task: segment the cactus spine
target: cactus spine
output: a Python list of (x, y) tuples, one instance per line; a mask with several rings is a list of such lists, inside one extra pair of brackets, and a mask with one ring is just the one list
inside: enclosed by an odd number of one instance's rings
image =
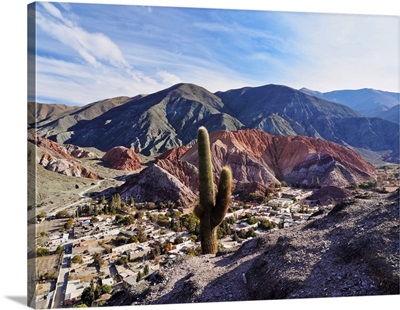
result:
[(217, 231), (227, 212), (230, 202), (230, 198), (232, 187), (232, 176), (231, 171), (226, 165), (221, 171), (217, 195), (215, 198), (211, 156), (210, 145), (208, 133), (206, 127), (200, 127), (198, 130), (198, 148), (199, 188), (199, 204), (195, 209), (195, 214), (200, 220), (201, 247), (203, 254), (214, 254), (218, 251), (217, 236)]

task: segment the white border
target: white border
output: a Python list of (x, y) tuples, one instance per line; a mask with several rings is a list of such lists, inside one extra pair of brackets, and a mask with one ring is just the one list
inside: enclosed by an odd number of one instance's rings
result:
[[(26, 309), (24, 298), (26, 294), (26, 162), (26, 58), (26, 20), (27, 4), (32, 1), (15, 0), (4, 2), (1, 9), (1, 49), (0, 65), (2, 77), (1, 97), (1, 157), (0, 164), (2, 168), (1, 197), (2, 197), (0, 206), (2, 210), (0, 223), (1, 253), (0, 309)], [(356, 14), (391, 15), (400, 16), (400, 7), (395, 0), (348, 0), (344, 1), (324, 0), (249, 0), (243, 1), (221, 0), (168, 0), (92, 1), (88, 0), (76, 1), (72, 0), (62, 2), (110, 3), (140, 5), (222, 8), (280, 11), (293, 11)], [(367, 309), (388, 308), (392, 305), (399, 305), (399, 295), (393, 296), (318, 299), (283, 301), (241, 302), (222, 305), (229, 307), (240, 307), (292, 309), (319, 309), (323, 308), (342, 309), (348, 309), (352, 308)], [(150, 306), (145, 309), (187, 309), (188, 305), (176, 305)], [(194, 310), (204, 308), (205, 304), (194, 304), (189, 307)], [(210, 309), (217, 309), (221, 304), (213, 303), (205, 305)], [(113, 307), (107, 309), (122, 309)]]

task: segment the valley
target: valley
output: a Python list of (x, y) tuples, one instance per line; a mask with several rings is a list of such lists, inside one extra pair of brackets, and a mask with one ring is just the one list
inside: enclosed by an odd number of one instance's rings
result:
[[(400, 165), (398, 161), (398, 126), (393, 122), (361, 116), (349, 108), (284, 87), (272, 85), (213, 93), (192, 84), (179, 84), (154, 94), (109, 99), (78, 108), (39, 105), (36, 124), (28, 126), (28, 156), (30, 183), (29, 227), (35, 244), (29, 253), (36, 266), (34, 279), (37, 295), (34, 302), (44, 308), (72, 307), (82, 305), (92, 306), (239, 300), (309, 296), (306, 285), (314, 285), (314, 281), (298, 273), (304, 267), (308, 276), (318, 259), (313, 251), (337, 251), (341, 247), (328, 238), (334, 227), (349, 227), (340, 242), (351, 236), (351, 229), (365, 235), (355, 221), (363, 222), (374, 212), (382, 213), (382, 225), (392, 227), (385, 242), (393, 238), (392, 232), (398, 228), (398, 218), (388, 219), (386, 212), (394, 215), (400, 182)], [(232, 171), (233, 187), (228, 211), (218, 230), (218, 252), (216, 256), (201, 255), (199, 221), (192, 211), (199, 201), (198, 145), (195, 137), (198, 126), (207, 126), (210, 130), (212, 173), (216, 181), (223, 166), (228, 165)], [(374, 275), (361, 279), (360, 289), (352, 291), (333, 285), (312, 297), (389, 293), (396, 289), (392, 280), (398, 276), (393, 266), (398, 266), (398, 253), (392, 249), (389, 258), (393, 264), (382, 272), (389, 273), (389, 288), (383, 287)], [(271, 247), (275, 250), (271, 254), (281, 265), (280, 272), (292, 267), (287, 277), (287, 287), (277, 292), (266, 286), (266, 295), (259, 296), (254, 288), (265, 280), (255, 277), (253, 270), (263, 265), (263, 258)], [(210, 286), (221, 287), (221, 281), (206, 274), (215, 266), (219, 267), (218, 275), (234, 283), (226, 293), (211, 293)], [(294, 274), (295, 279), (305, 285), (303, 290), (290, 286)], [(305, 257), (298, 257), (287, 245), (300, 248)], [(238, 271), (226, 266), (226, 260), (237, 265)], [(347, 206), (355, 212), (347, 214)], [(196, 272), (190, 264), (200, 268)], [(368, 207), (362, 212), (363, 202)], [(186, 279), (182, 287), (179, 280)], [(372, 229), (369, 221), (365, 227)]]

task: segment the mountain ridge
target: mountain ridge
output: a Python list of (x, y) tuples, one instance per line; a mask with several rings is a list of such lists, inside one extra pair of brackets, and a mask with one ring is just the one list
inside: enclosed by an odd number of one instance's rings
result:
[[(196, 140), (197, 127), (206, 126), (210, 132), (221, 130), (233, 131), (246, 128), (255, 128), (272, 134), (289, 135), (301, 135), (329, 140), (343, 145), (375, 151), (389, 151), (393, 153), (390, 157), (396, 160), (399, 156), (399, 126), (388, 121), (365, 117), (345, 106), (327, 101), (283, 85), (266, 85), (258, 87), (248, 87), (213, 93), (202, 87), (187, 83), (180, 83), (154, 93), (130, 98), (119, 97), (119, 104), (112, 103), (113, 99), (108, 99), (110, 103), (103, 113), (100, 108), (93, 116), (85, 116), (83, 108), (61, 117), (49, 124), (44, 124), (38, 127), (38, 134), (60, 143), (67, 143), (87, 147), (94, 147), (106, 152), (112, 147), (121, 145), (140, 152), (146, 157), (160, 154), (167, 150), (192, 143)], [(101, 103), (100, 101), (89, 105), (92, 109)], [(347, 122), (346, 131), (341, 128)], [(354, 122), (358, 126), (351, 126)]]

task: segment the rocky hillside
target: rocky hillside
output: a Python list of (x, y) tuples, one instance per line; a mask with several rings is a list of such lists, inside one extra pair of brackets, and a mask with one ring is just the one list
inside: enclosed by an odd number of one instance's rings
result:
[[(364, 117), (339, 101), (336, 103), (299, 91), (289, 87), (277, 85), (266, 85), (259, 87), (249, 87), (216, 93), (232, 112), (235, 117), (249, 128), (259, 129), (272, 134), (289, 135), (302, 135), (317, 138), (321, 138), (338, 143), (343, 145), (375, 151), (389, 150), (398, 156), (399, 152), (399, 126), (391, 122), (381, 119)], [(387, 132), (394, 136), (388, 137)]]
[(398, 124), (400, 123), (400, 104), (397, 104), (389, 109), (381, 112), (376, 115), (377, 117), (391, 121)]
[(132, 149), (121, 146), (113, 148), (106, 152), (106, 154), (102, 157), (102, 161), (103, 161), (109, 166), (113, 169), (125, 171), (133, 171), (141, 169), (141, 159)]
[[(262, 187), (269, 186), (272, 182), (280, 182), (285, 181), (290, 184), (318, 184), (324, 187), (332, 185), (345, 186), (351, 183), (372, 180), (376, 177), (374, 167), (367, 163), (356, 153), (350, 149), (328, 141), (300, 136), (273, 136), (262, 131), (250, 130), (226, 131), (213, 132), (210, 136), (211, 152), (215, 179), (217, 180), (222, 167), (226, 165), (230, 166), (234, 182), (234, 191), (246, 191), (246, 187), (257, 188), (257, 183)], [(158, 201), (159, 195), (150, 184), (154, 185), (154, 172), (157, 171), (163, 179), (163, 187), (167, 193), (174, 193), (173, 197), (178, 197), (174, 192), (178, 190), (186, 195), (185, 204), (192, 201), (197, 196), (198, 184), (198, 178), (197, 163), (198, 159), (197, 144), (188, 149), (182, 148), (167, 152), (159, 157), (154, 164), (137, 175), (127, 179), (127, 182), (119, 189), (123, 197), (133, 196), (140, 201)], [(146, 170), (152, 170), (151, 174)]]
[[(202, 87), (190, 84), (179, 84), (151, 95), (134, 97), (119, 106), (115, 107), (88, 121), (79, 121), (72, 125), (60, 128), (44, 126), (39, 129), (39, 134), (44, 134), (55, 140), (82, 146), (93, 146), (105, 152), (115, 146), (123, 146), (131, 148), (147, 156), (160, 153), (173, 148), (188, 144), (196, 137), (198, 127), (205, 126), (211, 131), (224, 129), (229, 130), (236, 130), (243, 127), (241, 123), (228, 114), (221, 112), (223, 104), (219, 98)], [(98, 106), (95, 102), (92, 107)]]
[(35, 152), (36, 161), (47, 170), (70, 176), (82, 177), (92, 179), (103, 179), (95, 172), (90, 170), (83, 166), (79, 160), (79, 158), (90, 158), (94, 156), (94, 154), (77, 146), (69, 145), (60, 145), (57, 143), (48, 139), (36, 135), (33, 130), (28, 130), (28, 143), (36, 145)]
[(333, 207), (325, 209), (323, 213), (300, 225), (271, 232), (265, 235), (246, 242), (236, 250), (195, 257), (186, 256), (171, 264), (165, 266), (131, 290), (116, 292), (108, 302), (109, 306), (140, 304), (163, 304), (282, 299), (380, 295), (399, 294), (400, 267), (399, 218), (399, 193), (394, 194), (372, 194), (368, 199), (359, 199), (351, 198)]
[(70, 113), (63, 113), (59, 118), (47, 123), (41, 121), (38, 125), (38, 134), (61, 143), (68, 143), (85, 147), (94, 147), (104, 152), (116, 146), (123, 146), (131, 148), (145, 156), (158, 155), (167, 150), (191, 143), (195, 140), (198, 127), (204, 126), (211, 132), (222, 130), (234, 131), (245, 128), (252, 128), (279, 135), (301, 135), (329, 140), (344, 145), (379, 152), (386, 151), (394, 153), (390, 158), (398, 158), (399, 150), (399, 125), (377, 118), (367, 118), (345, 106), (322, 99), (285, 86), (275, 85), (267, 85), (259, 87), (249, 87), (222, 92), (212, 93), (202, 87), (191, 84), (178, 84), (150, 95), (131, 98), (121, 97), (93, 103)]
[[(88, 104), (82, 107), (67, 107), (55, 105), (39, 104), (31, 103), (29, 108), (32, 114), (36, 116), (37, 120), (36, 124), (30, 123), (30, 127), (36, 126), (36, 130), (39, 135), (62, 144), (74, 134), (74, 130), (71, 130), (75, 125), (85, 123), (94, 119), (106, 112), (125, 103), (129, 100), (133, 100), (138, 97), (131, 98), (127, 97), (117, 97), (115, 98), (107, 99)], [(73, 144), (83, 146), (72, 142), (69, 144)], [(36, 114), (32, 113), (36, 110)]]

